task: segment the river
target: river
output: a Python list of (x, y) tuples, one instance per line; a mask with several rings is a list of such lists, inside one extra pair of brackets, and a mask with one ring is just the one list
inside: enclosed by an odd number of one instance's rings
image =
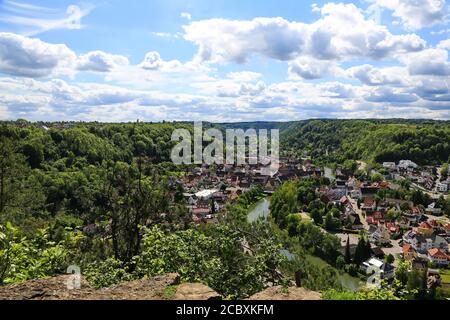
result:
[(248, 215), (248, 220), (249, 222), (253, 222), (259, 219), (260, 218), (267, 218), (270, 212), (269, 205), (270, 207), (270, 201), (266, 198), (264, 198), (255, 205)]
[[(269, 208), (270, 204), (270, 200), (268, 198), (264, 198), (255, 205), (248, 215), (248, 221), (253, 222), (261, 218), (267, 218), (270, 213), (270, 209)], [(359, 289), (362, 285), (361, 280), (346, 273), (342, 273), (339, 277), (342, 286), (346, 289), (351, 291), (355, 291)], [(312, 256), (308, 256), (308, 260), (315, 265), (320, 266), (325, 266), (330, 264), (318, 257)], [(286, 249), (281, 250), (281, 252), (284, 255), (290, 260), (294, 259), (294, 255)]]

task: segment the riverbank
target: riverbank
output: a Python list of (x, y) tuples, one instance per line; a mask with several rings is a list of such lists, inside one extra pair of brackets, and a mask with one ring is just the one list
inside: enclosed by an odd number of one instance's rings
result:
[[(344, 272), (338, 270), (322, 259), (318, 257), (310, 255), (306, 255), (306, 259), (307, 259), (309, 263), (318, 268), (329, 267), (334, 269), (339, 275), (339, 281), (343, 288), (350, 291), (356, 291), (361, 288), (365, 284), (358, 278), (352, 276)], [(248, 221), (253, 222), (261, 218), (267, 218), (270, 214), (270, 198), (264, 198), (256, 203), (249, 211), (248, 216)], [(290, 251), (286, 249), (283, 249), (282, 252), (290, 261), (295, 258), (294, 254)], [(277, 226), (272, 226), (275, 228)], [(300, 244), (297, 245), (300, 247)]]

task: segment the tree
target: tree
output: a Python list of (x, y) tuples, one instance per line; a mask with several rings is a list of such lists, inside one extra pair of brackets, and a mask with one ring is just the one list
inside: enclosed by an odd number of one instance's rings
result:
[(27, 157), (27, 160), (29, 164), (32, 168), (37, 168), (40, 166), (44, 159), (44, 148), (42, 144), (38, 141), (33, 141), (27, 143), (23, 145), (22, 149), (22, 153)]
[(343, 269), (346, 263), (344, 257), (340, 256), (336, 259), (336, 267), (341, 270)]
[(401, 212), (399, 212), (395, 209), (392, 208), (388, 210), (386, 214), (386, 219), (389, 220), (393, 221), (397, 219), (399, 217), (400, 213)]
[(391, 264), (395, 261), (395, 259), (393, 255), (391, 254), (389, 254), (386, 258), (386, 263)]
[(142, 164), (129, 165), (125, 163), (118, 162), (113, 165), (113, 167), (108, 170), (107, 175), (104, 194), (106, 198), (103, 204), (103, 211), (106, 217), (111, 218), (111, 225), (113, 248), (116, 259), (126, 262), (130, 262), (133, 257), (139, 253), (142, 236), (140, 232), (140, 226), (149, 223), (156, 223), (161, 219), (160, 214), (167, 212), (169, 206), (167, 190), (167, 186), (156, 173), (149, 177), (144, 176)]
[(345, 252), (345, 263), (348, 264), (351, 262), (351, 258), (350, 245), (350, 239), (348, 234), (346, 245)]
[(377, 173), (373, 174), (371, 177), (371, 181), (374, 182), (379, 182), (383, 181), (383, 176), (381, 174)]
[(23, 157), (18, 154), (11, 140), (4, 137), (0, 137), (0, 213), (4, 211), (5, 209), (17, 195), (19, 188), (18, 184), (21, 177), (24, 173)]
[(370, 257), (371, 254), (370, 243), (368, 240), (366, 242), (365, 236), (361, 236), (358, 242), (357, 246), (355, 250), (354, 261), (357, 265), (359, 265)]
[(328, 212), (326, 215), (324, 223), (324, 226), (326, 230), (330, 231), (335, 229), (335, 227), (332, 214), (330, 213), (332, 212)]
[(427, 285), (427, 272), (428, 272), (426, 268), (422, 271), (416, 268), (413, 268), (411, 272), (408, 273), (408, 278), (407, 282), (406, 287), (408, 291), (415, 291), (417, 292), (415, 296), (416, 299), (424, 299), (425, 295), (426, 295)]
[(311, 217), (313, 220), (315, 224), (320, 225), (323, 223), (323, 218), (319, 210), (315, 209), (314, 208), (311, 212)]

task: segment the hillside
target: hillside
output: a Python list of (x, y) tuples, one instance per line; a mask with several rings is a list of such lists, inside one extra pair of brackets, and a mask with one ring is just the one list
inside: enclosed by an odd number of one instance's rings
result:
[(282, 143), (282, 150), (299, 155), (308, 155), (315, 159), (341, 163), (348, 159), (361, 160), (373, 160), (377, 162), (396, 161), (403, 159), (410, 159), (420, 164), (426, 164), (438, 162), (442, 163), (449, 161), (450, 149), (450, 121), (393, 120), (309, 120), (311, 121), (294, 122), (281, 131)]

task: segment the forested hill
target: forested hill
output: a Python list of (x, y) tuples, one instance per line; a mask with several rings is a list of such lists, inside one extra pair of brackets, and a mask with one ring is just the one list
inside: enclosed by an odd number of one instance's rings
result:
[(441, 163), (449, 161), (450, 151), (450, 121), (410, 120), (310, 120), (291, 123), (281, 130), (282, 150), (299, 155), (307, 155), (319, 160), (326, 160), (332, 162), (341, 163), (348, 159), (361, 160), (373, 160), (377, 162), (396, 161), (403, 159), (410, 159), (420, 164)]
[[(307, 155), (316, 160), (341, 163), (348, 159), (375, 161), (380, 162), (410, 159), (421, 164), (441, 163), (450, 161), (450, 121), (416, 120), (393, 119), (385, 120), (329, 120), (323, 119), (286, 122), (254, 122), (213, 124), (222, 129), (280, 129), (281, 152), (300, 156)], [(105, 160), (130, 162), (132, 158), (138, 155), (144, 155), (152, 159), (157, 163), (168, 161), (172, 144), (170, 140), (173, 129), (181, 127), (192, 129), (192, 123), (135, 123), (121, 124), (81, 123), (31, 123), (23, 121), (0, 124), (0, 136), (9, 138), (20, 146), (20, 150), (26, 157), (31, 167), (36, 168), (49, 163), (63, 165), (71, 164), (75, 161), (86, 161), (90, 164), (98, 164)], [(203, 123), (204, 128), (210, 127), (211, 123)]]
[(47, 168), (56, 166), (61, 170), (79, 162), (79, 167), (88, 164), (97, 165), (105, 161), (121, 161), (130, 163), (135, 156), (146, 156), (154, 163), (169, 162), (171, 149), (174, 144), (171, 140), (171, 136), (174, 129), (179, 128), (193, 129), (191, 125), (183, 123), (131, 123), (113, 124), (68, 122), (54, 123), (32, 123), (20, 120), (15, 122), (8, 122), (0, 123), (0, 138), (10, 140), (19, 152), (25, 156), (30, 167), (35, 168)]

